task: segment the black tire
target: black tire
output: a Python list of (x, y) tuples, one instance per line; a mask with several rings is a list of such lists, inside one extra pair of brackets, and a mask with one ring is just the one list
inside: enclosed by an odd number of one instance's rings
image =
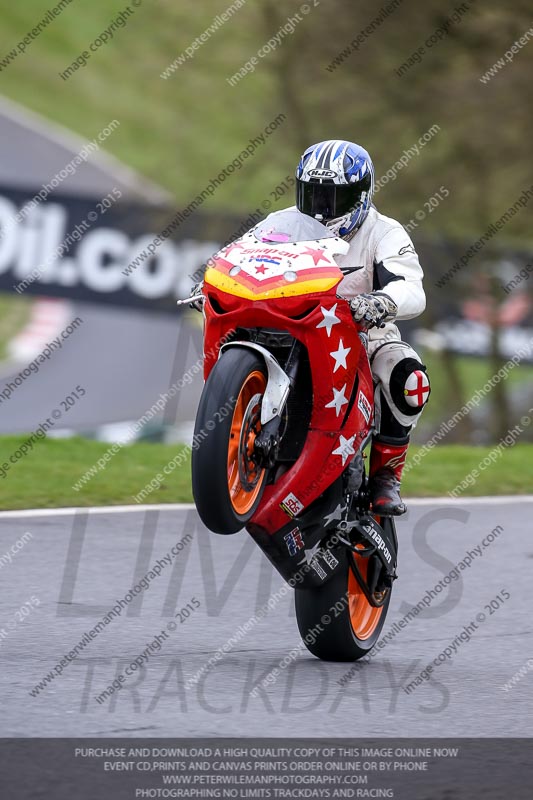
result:
[(370, 635), (361, 638), (355, 633), (347, 600), (349, 581), (355, 581), (350, 576), (351, 570), (348, 563), (349, 550), (339, 551), (335, 550), (335, 554), (341, 561), (335, 575), (327, 582), (316, 588), (295, 590), (295, 605), (298, 628), (301, 636), (308, 650), (319, 659), (338, 662), (353, 662), (367, 655), (377, 642), (385, 621), (391, 597), (390, 590), (382, 607), (378, 620)]
[[(235, 417), (246, 399), (246, 386), (252, 393), (262, 385), (266, 386), (266, 367), (262, 358), (247, 348), (233, 347), (225, 351), (210, 373), (203, 390), (196, 418), (191, 464), (193, 497), (200, 517), (205, 526), (214, 533), (233, 534), (243, 528), (257, 508), (266, 484), (266, 472), (262, 472), (254, 490), (249, 492), (249, 500), (255, 492), (253, 503), (242, 513), (238, 513), (230, 496), (229, 479), (229, 448), (234, 447), (235, 433), (231, 433)], [(257, 397), (263, 394), (259, 391), (252, 396)], [(244, 489), (240, 495), (246, 501)]]

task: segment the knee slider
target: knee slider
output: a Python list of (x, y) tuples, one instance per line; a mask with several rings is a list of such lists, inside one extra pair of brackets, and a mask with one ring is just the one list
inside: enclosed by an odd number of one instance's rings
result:
[(428, 400), (431, 389), (426, 367), (415, 358), (405, 358), (398, 362), (393, 369), (390, 378), (390, 390), (392, 399), (402, 413), (408, 416), (415, 416), (421, 412)]

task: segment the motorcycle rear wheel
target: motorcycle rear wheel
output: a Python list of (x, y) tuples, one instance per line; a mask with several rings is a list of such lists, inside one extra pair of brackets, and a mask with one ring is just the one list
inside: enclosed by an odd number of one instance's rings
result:
[[(385, 622), (391, 595), (389, 590), (383, 605), (377, 608), (370, 605), (362, 591), (349, 565), (350, 552), (346, 549), (342, 563), (337, 572), (330, 580), (315, 589), (295, 589), (295, 605), (298, 628), (301, 636), (308, 650), (319, 659), (327, 661), (344, 662), (352, 662), (362, 658), (370, 652), (378, 640)], [(358, 567), (362, 575), (366, 580), (369, 559), (355, 555)], [(382, 524), (392, 524), (389, 520), (383, 519)]]
[(229, 348), (221, 357), (212, 370), (205, 384), (196, 418), (191, 468), (193, 496), (200, 517), (207, 529), (220, 534), (232, 534), (243, 528), (257, 508), (266, 484), (267, 470), (258, 466), (253, 459), (253, 445), (261, 427), (260, 418), (261, 403), (267, 384), (266, 368), (262, 359), (256, 354), (244, 348)]

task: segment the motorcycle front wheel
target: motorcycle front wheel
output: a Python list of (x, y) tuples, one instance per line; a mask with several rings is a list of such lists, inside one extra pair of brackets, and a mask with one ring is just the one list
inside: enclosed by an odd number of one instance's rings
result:
[(232, 534), (243, 528), (252, 516), (260, 502), (267, 478), (266, 470), (257, 464), (254, 457), (254, 442), (261, 428), (260, 416), (262, 399), (267, 385), (266, 367), (263, 360), (255, 353), (245, 348), (234, 347), (225, 351), (210, 373), (203, 390), (196, 418), (191, 462), (193, 496), (201, 520), (208, 529), (218, 534)]

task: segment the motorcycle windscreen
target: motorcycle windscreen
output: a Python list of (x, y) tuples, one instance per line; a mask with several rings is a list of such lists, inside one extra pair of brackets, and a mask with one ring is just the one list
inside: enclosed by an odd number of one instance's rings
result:
[(263, 221), (257, 225), (253, 232), (258, 241), (265, 243), (273, 243), (278, 244), (316, 241), (320, 239), (336, 238), (334, 233), (316, 219), (301, 213), (295, 208), (271, 214)]

